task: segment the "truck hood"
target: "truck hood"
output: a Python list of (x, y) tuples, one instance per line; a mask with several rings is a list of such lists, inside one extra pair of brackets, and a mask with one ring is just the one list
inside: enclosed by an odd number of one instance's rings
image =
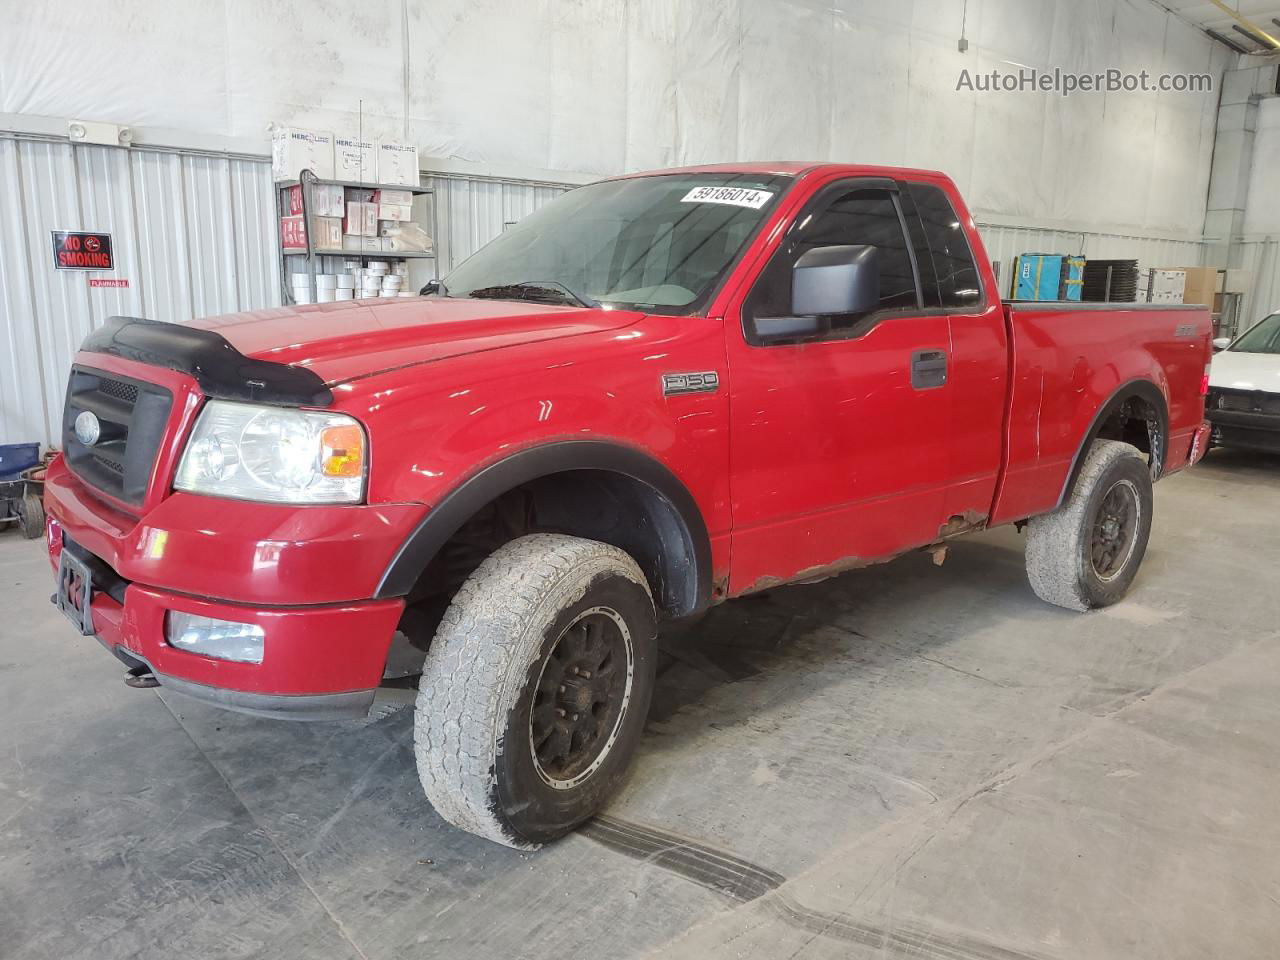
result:
[(1210, 372), (1210, 386), (1220, 388), (1280, 393), (1280, 354), (1247, 353), (1227, 350), (1219, 353), (1212, 358)]
[(386, 371), (475, 352), (617, 329), (637, 322), (644, 314), (630, 311), (594, 309), (492, 300), (421, 298), (358, 301), (278, 308), (199, 319), (190, 325), (218, 333), (244, 356), (309, 368), (331, 385)]

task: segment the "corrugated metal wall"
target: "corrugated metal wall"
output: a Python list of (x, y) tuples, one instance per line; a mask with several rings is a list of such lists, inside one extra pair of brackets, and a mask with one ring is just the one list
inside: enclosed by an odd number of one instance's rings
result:
[[(280, 285), (269, 168), (265, 160), (0, 138), (0, 399), (0, 442), (55, 441), (67, 372), (76, 347), (91, 328), (115, 313), (173, 320), (278, 305)], [(439, 268), (442, 275), (518, 220), (567, 189), (561, 185), (450, 176), (427, 177), (425, 183), (436, 190)], [(1107, 234), (1035, 229), (979, 222), (989, 255), (1002, 263), (1002, 286), (1014, 255), (1029, 251), (1079, 253), (1094, 257), (1136, 257), (1145, 266), (1189, 266), (1203, 263), (1204, 244)], [(117, 266), (110, 276), (130, 280), (128, 289), (90, 289), (84, 273), (53, 270), (49, 232), (53, 230), (98, 230), (112, 232)], [(1251, 304), (1280, 303), (1276, 244), (1249, 245), (1243, 269), (1253, 270), (1255, 292), (1246, 303), (1246, 317), (1258, 311)]]
[[(117, 313), (171, 321), (280, 304), (280, 282), (269, 164), (263, 159), (77, 145), (28, 139), (0, 138), (0, 387), (0, 443), (29, 441), (56, 442), (67, 372), (77, 346), (90, 330)], [(438, 192), (440, 270), (445, 272), (515, 222), (565, 189), (554, 185), (438, 177), (427, 180)], [(54, 230), (86, 230), (112, 233), (116, 268), (111, 274), (53, 270), (50, 234)], [(89, 288), (89, 276), (128, 279), (128, 288)]]
[[(115, 314), (177, 320), (279, 303), (279, 283), (273, 226), (274, 213), (268, 165), (259, 160), (89, 146), (2, 137), (0, 147), (0, 319), (4, 349), (0, 361), (0, 442), (55, 441), (69, 364), (78, 344), (90, 330)], [(56, 271), (52, 266), (51, 230), (82, 230), (111, 232), (116, 266), (113, 272)], [(89, 288), (89, 276), (128, 279), (128, 288)]]
[(566, 190), (566, 186), (509, 181), (472, 179), (436, 176), (424, 178), (424, 185), (436, 190), (439, 236), (436, 248), (442, 274), (446, 273), (481, 247), (499, 235), (506, 226), (514, 223)]
[(1242, 243), (1233, 251), (1230, 277), (1234, 275), (1234, 269), (1238, 268), (1244, 289), (1240, 320), (1240, 332), (1260, 321), (1271, 313), (1280, 309), (1280, 239), (1267, 239)]
[(1023, 253), (1054, 253), (1082, 255), (1088, 259), (1138, 259), (1140, 268), (1161, 267), (1186, 267), (1203, 265), (1207, 245), (1197, 241), (1185, 241), (1138, 237), (1116, 234), (1034, 229), (985, 223), (978, 219), (978, 229), (991, 260), (999, 262), (1002, 293), (1007, 294), (1011, 268), (1014, 258)]

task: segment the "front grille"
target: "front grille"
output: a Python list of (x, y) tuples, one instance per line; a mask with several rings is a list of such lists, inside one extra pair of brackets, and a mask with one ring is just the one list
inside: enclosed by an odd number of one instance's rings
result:
[[(63, 447), (68, 466), (85, 482), (127, 504), (141, 506), (145, 498), (153, 467), (163, 440), (173, 399), (169, 391), (161, 387), (76, 366), (72, 371), (64, 410)], [(91, 445), (84, 445), (77, 436), (75, 426), (77, 418), (87, 410), (99, 421), (99, 439)]]
[(100, 378), (98, 389), (100, 393), (123, 401), (131, 405), (136, 403), (139, 392), (137, 385), (120, 380)]
[(1220, 410), (1236, 412), (1280, 415), (1280, 394), (1270, 392), (1223, 389), (1212, 390), (1207, 405), (1208, 410)]
[(104, 469), (123, 477), (124, 473), (124, 465), (101, 456), (93, 455), (93, 461)]

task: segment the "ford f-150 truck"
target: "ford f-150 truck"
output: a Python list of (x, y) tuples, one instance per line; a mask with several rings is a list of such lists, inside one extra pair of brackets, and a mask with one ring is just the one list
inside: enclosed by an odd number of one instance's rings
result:
[(616, 178), (569, 191), (518, 223), (417, 298), (278, 308), (182, 323), (115, 317), (86, 339), (69, 375), (61, 459), (47, 472), (48, 543), (60, 609), (129, 667), (128, 679), (243, 711), (284, 718), (329, 719), (365, 714), (384, 679), (393, 638), (425, 650), (414, 715), (417, 765), (428, 800), (453, 825), (525, 848), (564, 834), (596, 811), (622, 777), (640, 737), (654, 683), (657, 624), (774, 585), (813, 580), (924, 548), (940, 556), (951, 538), (1004, 524), (1026, 526), (1029, 585), (1044, 600), (1079, 611), (1114, 603), (1126, 593), (1144, 556), (1152, 521), (1152, 481), (1195, 463), (1207, 446), (1204, 399), (1211, 321), (1205, 308), (1003, 303), (974, 224), (952, 182), (938, 172), (858, 166), (781, 163), (700, 167)]

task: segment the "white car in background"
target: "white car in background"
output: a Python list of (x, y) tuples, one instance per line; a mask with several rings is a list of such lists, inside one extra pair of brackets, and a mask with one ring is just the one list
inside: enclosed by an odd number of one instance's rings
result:
[(1224, 338), (1214, 341), (1214, 348), (1221, 350), (1212, 359), (1206, 415), (1213, 425), (1213, 443), (1220, 446), (1246, 448), (1280, 453), (1280, 312), (1275, 312), (1233, 341)]

